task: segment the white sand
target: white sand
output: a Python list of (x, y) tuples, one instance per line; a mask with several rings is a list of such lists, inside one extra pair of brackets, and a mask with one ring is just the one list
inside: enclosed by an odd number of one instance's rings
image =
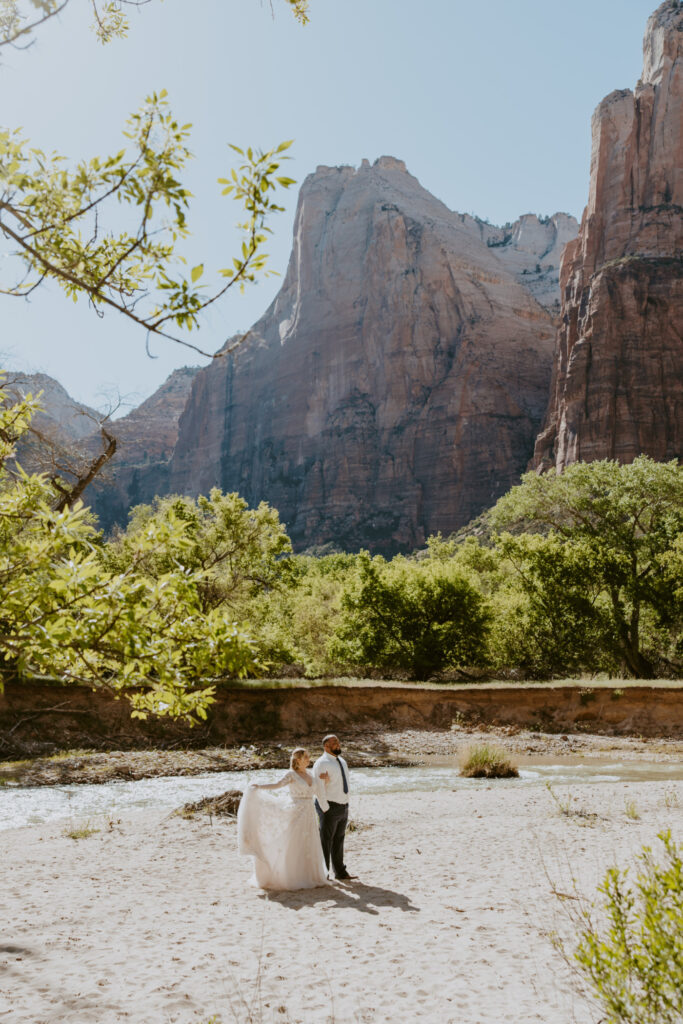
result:
[[(550, 889), (569, 890), (572, 871), (582, 891), (589, 893), (610, 862), (626, 863), (665, 826), (683, 840), (683, 783), (650, 783), (571, 786), (575, 806), (597, 811), (603, 818), (593, 827), (560, 816), (543, 787), (357, 797), (352, 805), (352, 818), (371, 827), (349, 834), (347, 864), (361, 881), (302, 893), (264, 896), (246, 885), (250, 867), (236, 855), (236, 827), (223, 821), (164, 819), (158, 814), (130, 817), (110, 830), (77, 840), (65, 837), (63, 824), (1, 833), (3, 880), (0, 902), (0, 1020), (5, 1024), (180, 1024), (209, 1021), (231, 1022), (434, 1022), (438, 1024), (584, 1024), (601, 1016), (574, 996), (573, 984), (547, 936), (550, 929), (567, 927), (566, 911)], [(624, 814), (624, 799), (633, 799), (642, 817), (633, 823)], [(665, 807), (664, 790), (678, 794), (679, 807)]]

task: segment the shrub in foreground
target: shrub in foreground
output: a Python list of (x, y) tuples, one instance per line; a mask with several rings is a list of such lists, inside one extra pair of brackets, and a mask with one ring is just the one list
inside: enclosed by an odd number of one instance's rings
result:
[(659, 859), (648, 846), (644, 848), (639, 859), (639, 869), (631, 882), (626, 869), (610, 868), (598, 890), (603, 897), (600, 920), (596, 923), (589, 910), (584, 911), (580, 936), (575, 956), (590, 991), (600, 1007), (604, 1024), (679, 1024), (683, 1019), (683, 846), (677, 845), (668, 832), (658, 835), (663, 847)]

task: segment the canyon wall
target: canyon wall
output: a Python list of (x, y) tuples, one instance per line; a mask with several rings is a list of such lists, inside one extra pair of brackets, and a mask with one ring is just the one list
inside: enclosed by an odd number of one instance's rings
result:
[(265, 500), (277, 507), (297, 549), (325, 546), (392, 552), (421, 546), (430, 533), (455, 531), (504, 493), (526, 467), (547, 404), (554, 336), (553, 306), (560, 247), (576, 226), (565, 214), (541, 221), (532, 215), (502, 229), (454, 212), (425, 190), (398, 159), (384, 157), (360, 167), (320, 167), (303, 182), (295, 221), (293, 249), (281, 292), (242, 345), (198, 373), (182, 417), (168, 481), (170, 491), (195, 495), (216, 486), (240, 493), (250, 504)]
[[(147, 399), (125, 416), (107, 423), (107, 429), (117, 439), (117, 449), (113, 458), (86, 493), (86, 501), (91, 504), (104, 530), (109, 530), (114, 524), (125, 525), (130, 508), (137, 504), (150, 501), (157, 495), (169, 494), (169, 463), (178, 435), (178, 424), (199, 367), (182, 367), (172, 372), (163, 384)], [(91, 456), (101, 450), (101, 438), (97, 435), (87, 439), (86, 445)]]
[(604, 99), (593, 115), (590, 191), (578, 238), (567, 245), (561, 268), (562, 323), (559, 332), (547, 420), (535, 446), (534, 465), (542, 469), (608, 457), (627, 463), (643, 452), (660, 461), (683, 456), (683, 8), (677, 0), (666, 0), (649, 19), (645, 36), (643, 76), (634, 90), (615, 91)]

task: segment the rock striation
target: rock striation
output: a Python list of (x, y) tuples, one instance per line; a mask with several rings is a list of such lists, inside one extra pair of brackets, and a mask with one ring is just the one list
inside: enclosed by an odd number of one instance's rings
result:
[(575, 461), (608, 458), (629, 462), (643, 452), (660, 461), (683, 456), (683, 5), (677, 0), (666, 0), (650, 17), (645, 35), (643, 76), (634, 90), (614, 91), (599, 104), (593, 117), (590, 191), (578, 238), (566, 246), (561, 269), (562, 310), (547, 420), (536, 444), (533, 465), (539, 469), (562, 468)]
[(198, 373), (180, 423), (168, 481), (168, 490), (196, 495), (214, 486), (241, 493), (251, 504), (265, 499), (278, 508), (297, 549), (333, 544), (350, 550), (365, 546), (386, 553), (414, 548), (433, 532), (452, 532), (492, 503), (515, 482), (529, 460), (547, 403), (554, 336), (552, 275), (558, 273), (560, 247), (572, 231), (572, 219), (560, 214), (543, 222), (532, 216), (501, 229), (453, 212), (423, 188), (398, 159), (384, 157), (360, 167), (321, 167), (307, 178), (300, 192), (291, 258), (281, 292), (241, 345)]
[(543, 218), (530, 213), (522, 216), (516, 222), (497, 227), (470, 215), (461, 215), (461, 220), (491, 248), (502, 263), (535, 298), (542, 305), (555, 314), (560, 314), (559, 271), (563, 249), (568, 242), (574, 240), (578, 233), (578, 223), (574, 217), (565, 213), (559, 213)]

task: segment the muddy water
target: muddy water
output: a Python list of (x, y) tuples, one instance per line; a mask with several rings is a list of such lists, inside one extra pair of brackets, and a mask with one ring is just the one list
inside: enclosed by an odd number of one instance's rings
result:
[[(125, 782), (119, 781), (97, 785), (72, 785), (49, 787), (15, 787), (7, 785), (0, 789), (0, 830), (61, 821), (81, 824), (105, 816), (147, 810), (157, 813), (170, 812), (187, 802), (222, 793), (230, 789), (243, 789), (249, 781), (271, 781), (281, 775), (280, 769), (249, 772), (229, 772), (192, 776), (174, 776)], [(574, 758), (555, 759), (554, 763), (521, 763), (519, 779), (501, 780), (477, 780), (461, 778), (455, 764), (445, 761), (421, 767), (358, 769), (353, 772), (353, 792), (359, 794), (372, 794), (467, 789), (495, 786), (543, 786), (549, 781), (556, 785), (683, 780), (683, 765), (642, 762), (628, 763), (605, 761), (581, 762)]]

